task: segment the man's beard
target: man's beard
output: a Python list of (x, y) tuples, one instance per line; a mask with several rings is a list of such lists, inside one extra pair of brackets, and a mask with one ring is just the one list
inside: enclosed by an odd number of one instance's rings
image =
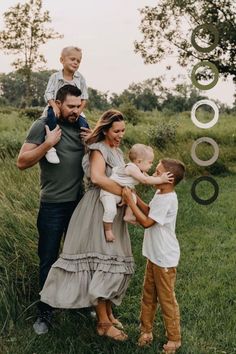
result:
[(75, 123), (78, 118), (78, 116), (76, 115), (70, 115), (66, 117), (62, 117), (62, 119), (64, 122), (68, 122), (73, 124), (74, 123)]

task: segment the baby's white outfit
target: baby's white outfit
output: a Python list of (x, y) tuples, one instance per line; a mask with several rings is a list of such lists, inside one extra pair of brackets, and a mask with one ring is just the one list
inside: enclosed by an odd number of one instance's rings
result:
[[(121, 196), (116, 195), (101, 189), (100, 194), (100, 199), (103, 205), (104, 209), (103, 222), (110, 223), (112, 223), (116, 215), (117, 211), (117, 204), (121, 202)], [(136, 185), (140, 183), (136, 179), (131, 176), (127, 175), (126, 171), (126, 167), (134, 165), (137, 169), (137, 167), (134, 163), (130, 162), (123, 166), (117, 166), (112, 169), (112, 173), (110, 177), (108, 178), (110, 178), (116, 182), (122, 187), (126, 186), (132, 189), (134, 189)]]

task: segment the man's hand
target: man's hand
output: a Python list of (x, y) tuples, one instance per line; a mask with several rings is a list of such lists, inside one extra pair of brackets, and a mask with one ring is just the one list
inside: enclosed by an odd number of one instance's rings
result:
[(49, 127), (46, 125), (45, 124), (46, 133), (46, 137), (45, 141), (50, 145), (50, 148), (57, 144), (60, 141), (62, 132), (60, 127), (57, 124), (56, 128), (50, 131)]
[(90, 134), (91, 134), (92, 130), (88, 128), (83, 127), (79, 128), (81, 129), (80, 137), (86, 142), (87, 139)]
[(133, 201), (132, 193), (131, 189), (127, 188), (129, 187), (124, 187), (122, 190), (122, 201), (127, 204), (129, 205), (129, 203)]

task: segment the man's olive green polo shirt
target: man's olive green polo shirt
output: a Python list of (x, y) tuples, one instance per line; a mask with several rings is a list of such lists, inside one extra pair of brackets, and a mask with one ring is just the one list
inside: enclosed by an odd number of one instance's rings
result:
[[(79, 133), (78, 126), (77, 128), (72, 123), (61, 121), (58, 123), (62, 131), (61, 140), (55, 146), (60, 162), (59, 164), (50, 164), (44, 156), (39, 162), (41, 174), (40, 175), (41, 199), (42, 202), (56, 203), (63, 202), (73, 201), (77, 200), (81, 192), (83, 176), (82, 161), (84, 153), (84, 148)], [(29, 131), (25, 142), (39, 145), (44, 142), (46, 133), (45, 128), (46, 117), (41, 117), (33, 123)]]

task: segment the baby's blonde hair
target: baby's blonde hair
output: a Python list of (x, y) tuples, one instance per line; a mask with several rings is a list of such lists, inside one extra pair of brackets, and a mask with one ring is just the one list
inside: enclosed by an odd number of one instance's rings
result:
[(147, 159), (148, 153), (153, 153), (154, 155), (152, 147), (142, 144), (134, 144), (129, 151), (129, 158), (132, 162), (139, 159), (142, 160), (143, 160)]
[(70, 52), (74, 50), (78, 52), (82, 57), (82, 49), (78, 47), (74, 46), (67, 46), (69, 47), (65, 47), (62, 49), (61, 56), (62, 57), (67, 56)]

